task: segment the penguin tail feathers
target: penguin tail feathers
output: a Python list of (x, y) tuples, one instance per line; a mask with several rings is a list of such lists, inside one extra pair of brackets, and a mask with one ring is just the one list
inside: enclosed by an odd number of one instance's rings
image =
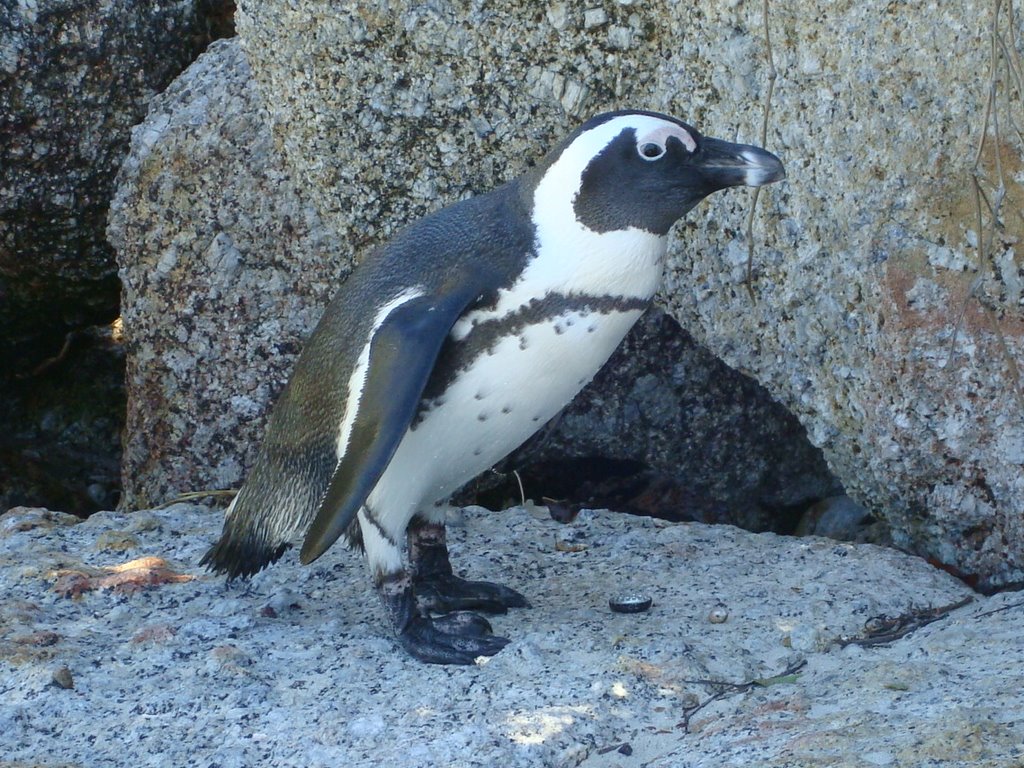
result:
[(232, 538), (229, 532), (225, 532), (221, 537), (203, 556), (199, 564), (214, 572), (227, 575), (229, 581), (239, 578), (248, 578), (279, 559), (290, 547), (290, 543), (281, 544), (276, 547), (261, 546), (251, 541), (240, 541)]
[(307, 527), (317, 508), (317, 501), (324, 493), (326, 481), (321, 484), (299, 473), (293, 472), (285, 461), (273, 455), (269, 459), (261, 452), (248, 479), (225, 510), (223, 530), (219, 539), (202, 557), (200, 564), (215, 572), (226, 574), (229, 580), (249, 577), (278, 560), (291, 547), (296, 535)]

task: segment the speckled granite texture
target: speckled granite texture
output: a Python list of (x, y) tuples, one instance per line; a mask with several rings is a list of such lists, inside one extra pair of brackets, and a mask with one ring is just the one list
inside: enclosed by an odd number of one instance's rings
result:
[[(197, 569), (197, 558), (219, 530), (221, 516), (207, 509), (178, 504), (165, 510), (130, 514), (102, 513), (82, 523), (59, 513), (17, 508), (0, 518), (0, 759), (22, 765), (371, 766), (728, 766), (1015, 766), (1024, 758), (1024, 681), (1019, 640), (1024, 624), (1019, 594), (980, 599), (888, 646), (839, 648), (840, 636), (859, 636), (871, 617), (950, 605), (970, 595), (962, 584), (916, 558), (878, 547), (753, 534), (726, 526), (665, 523), (607, 512), (585, 512), (568, 530), (535, 508), (492, 513), (471, 507), (456, 519), (451, 536), (455, 566), (474, 576), (498, 577), (528, 595), (534, 607), (494, 618), (494, 628), (514, 641), (488, 663), (471, 669), (423, 666), (404, 656), (390, 636), (359, 556), (338, 547), (310, 568), (299, 568), (294, 552), (247, 584), (230, 585)], [(608, 611), (608, 598), (624, 588), (642, 591), (655, 600), (649, 613), (625, 616)], [(717, 681), (743, 683), (757, 679), (763, 685), (729, 693), (691, 715), (688, 732), (681, 726), (690, 708), (713, 697)], [(581, 552), (555, 549), (570, 529)], [(775, 677), (803, 660), (795, 677)]]
[[(361, 247), (331, 233), (276, 151), (239, 40), (216, 43), (151, 105), (149, 116), (133, 133), (132, 150), (121, 172), (108, 233), (119, 252), (128, 353), (128, 411), (123, 460), (123, 507), (132, 508), (163, 503), (186, 491), (239, 486), (258, 451), (268, 410), (313, 325)], [(597, 380), (535, 441), (505, 465), (518, 470), (528, 496), (562, 496), (525, 467), (573, 456), (635, 462), (651, 468), (666, 489), (637, 501), (677, 518), (732, 522), (756, 530), (773, 529), (775, 510), (796, 507), (840, 488), (797, 420), (752, 380), (732, 370), (702, 349), (664, 313), (656, 310), (640, 321)]]
[(108, 234), (118, 249), (128, 361), (126, 377), (129, 399), (122, 468), (124, 504), (130, 508), (151, 506), (190, 490), (238, 487), (259, 446), (268, 402), (282, 389), (299, 350), (348, 267), (346, 252), (323, 224), (278, 157), (251, 85), (246, 59), (235, 40), (217, 43), (150, 105), (149, 116), (133, 132), (132, 151), (121, 171)]
[[(768, 191), (756, 221), (755, 304), (742, 284), (747, 257), (746, 242), (716, 238), (713, 233), (742, 214), (736, 198), (713, 197), (692, 229), (683, 230), (687, 247), (671, 258), (663, 293), (672, 315), (727, 364), (750, 373), (801, 420), (848, 492), (890, 523), (897, 544), (956, 567), (989, 585), (1024, 580), (1024, 384), (1016, 370), (1024, 359), (1024, 300), (1019, 236), (1024, 146), (1006, 125), (1020, 121), (1022, 101), (999, 84), (992, 118), (1003, 126), (998, 149), (1006, 193), (999, 224), (990, 230), (987, 209), (982, 220), (987, 251), (980, 262), (971, 175), (990, 87), (988, 78), (993, 2), (958, 0), (934, 5), (771, 2), (779, 78), (768, 145), (787, 161), (788, 183)], [(721, 3), (722, 22), (735, 12), (758, 57), (729, 93), (736, 102), (759, 101), (765, 81), (758, 23), (748, 3), (727, 11)], [(997, 197), (996, 140), (991, 121), (980, 174), (990, 203)], [(1024, 43), (1002, 18), (998, 31), (1020, 49)], [(731, 43), (717, 60), (716, 72), (733, 64)], [(702, 40), (722, 39), (727, 32), (718, 27), (701, 31)]]
[[(750, 199), (742, 194), (716, 195), (676, 230), (661, 299), (681, 325), (728, 364), (754, 377), (800, 419), (849, 493), (891, 524), (897, 542), (994, 585), (1024, 578), (1024, 424), (1014, 393), (1024, 346), (1022, 275), (1010, 220), (983, 237), (988, 249), (979, 263), (970, 174), (988, 95), (992, 2), (972, 0), (925, 4), (773, 1), (770, 21), (779, 75), (766, 144), (786, 161), (789, 181), (763, 193), (754, 227), (755, 304), (742, 284), (748, 252), (743, 231)], [(568, 3), (390, 2), (327, 4), (306, 0), (239, 2), (238, 26), (284, 165), (341, 244), (340, 264), (414, 216), (507, 179), (586, 116), (612, 106), (641, 106), (679, 114), (710, 134), (756, 141), (768, 82), (760, 4), (725, 0), (702, 4), (606, 2), (590, 8)], [(998, 153), (992, 127), (982, 163), (992, 203), (998, 154), (1005, 184), (1004, 212), (1021, 208), (1019, 137), (1006, 127), (1019, 120), (1020, 96), (999, 86), (995, 113), (1004, 129)], [(997, 85), (1013, 80), (1001, 59)], [(1019, 49), (1004, 18), (998, 28)]]
[(67, 330), (113, 319), (117, 312), (118, 290), (113, 253), (103, 234), (115, 174), (127, 148), (130, 127), (144, 115), (147, 100), (165, 87), (203, 47), (202, 16), (197, 0), (78, 2), (74, 0), (13, 0), (0, 6), (0, 297), (1, 356), (4, 372), (26, 372), (59, 349)]
[(145, 115), (147, 101), (169, 84), (208, 43), (220, 0), (3, 0), (0, 9), (0, 507), (37, 503), (86, 514), (117, 503), (123, 402), (124, 356), (108, 326), (118, 317), (119, 289), (113, 250), (104, 233), (115, 176), (128, 147), (131, 126)]

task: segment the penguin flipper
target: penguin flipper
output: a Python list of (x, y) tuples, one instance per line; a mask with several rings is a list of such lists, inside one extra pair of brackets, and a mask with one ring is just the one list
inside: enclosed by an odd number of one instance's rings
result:
[(366, 379), (345, 452), (333, 474), (328, 490), (306, 535), (300, 554), (300, 561), (306, 565), (318, 558), (346, 531), (385, 470), (414, 417), (424, 390), (444, 341), (455, 322), (471, 302), (479, 298), (480, 290), (475, 281), (461, 284), (453, 280), (442, 293), (412, 297), (391, 312), (372, 335)]

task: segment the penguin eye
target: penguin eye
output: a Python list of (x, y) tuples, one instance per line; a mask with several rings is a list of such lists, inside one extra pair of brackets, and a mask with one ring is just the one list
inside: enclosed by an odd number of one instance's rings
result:
[(643, 160), (651, 161), (659, 159), (664, 155), (666, 150), (664, 146), (660, 144), (652, 142), (646, 142), (638, 146), (638, 152)]

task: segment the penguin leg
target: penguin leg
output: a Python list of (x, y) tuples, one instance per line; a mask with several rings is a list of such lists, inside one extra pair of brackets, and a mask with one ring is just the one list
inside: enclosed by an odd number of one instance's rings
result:
[(403, 566), (397, 535), (379, 521), (370, 510), (364, 507), (357, 514), (367, 559), (377, 590), (400, 643), (409, 654), (423, 662), (442, 664), (473, 664), (479, 656), (493, 656), (509, 643), (508, 639), (492, 635), (491, 625), (484, 617), (468, 612), (458, 612), (438, 617), (432, 617), (418, 607), (411, 575)]
[(427, 612), (444, 613), (455, 611), (478, 610), (495, 614), (503, 614), (511, 607), (530, 607), (527, 599), (520, 593), (504, 585), (485, 581), (469, 581), (454, 575), (447, 550), (443, 508), (436, 508), (414, 516), (408, 527), (408, 549), (413, 588), (420, 609)]

